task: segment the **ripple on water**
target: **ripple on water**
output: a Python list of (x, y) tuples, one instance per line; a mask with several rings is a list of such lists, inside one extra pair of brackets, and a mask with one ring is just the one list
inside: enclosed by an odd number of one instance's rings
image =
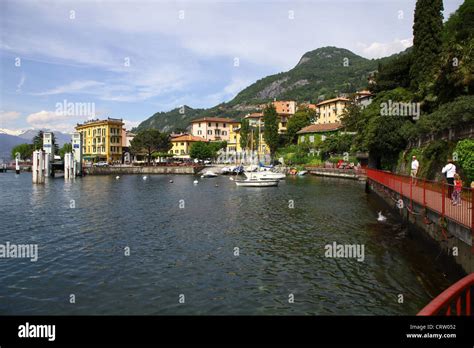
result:
[[(430, 294), (439, 293), (449, 282), (431, 270), (430, 259), (412, 257), (414, 248), (402, 231), (389, 223), (383, 226), (376, 222), (377, 203), (368, 201), (359, 183), (310, 177), (289, 179), (277, 188), (261, 189), (238, 188), (226, 177), (200, 181), (198, 185), (193, 185), (193, 176), (150, 176), (146, 182), (139, 176), (123, 176), (118, 181), (112, 176), (88, 176), (67, 184), (61, 179), (50, 180), (44, 185), (32, 185), (30, 174), (0, 176), (0, 189), (2, 196), (0, 203), (0, 242), (36, 243), (40, 246), (38, 262), (16, 259), (0, 259), (0, 312), (7, 314), (327, 314), (413, 314), (430, 300)], [(333, 242), (365, 245), (365, 262), (352, 259), (331, 259), (324, 257), (324, 246)], [(398, 293), (406, 294), (407, 301), (401, 306), (395, 301)], [(186, 307), (178, 303), (178, 294), (186, 294)], [(74, 306), (69, 305), (69, 294), (75, 294), (77, 300)], [(295, 295), (295, 304), (289, 304), (288, 297), (290, 293)], [(130, 256), (125, 255), (125, 247), (130, 248)], [(239, 256), (234, 256), (235, 248), (239, 249)], [(290, 199), (294, 204), (294, 209), (289, 208)], [(75, 209), (70, 208), (73, 199)]]

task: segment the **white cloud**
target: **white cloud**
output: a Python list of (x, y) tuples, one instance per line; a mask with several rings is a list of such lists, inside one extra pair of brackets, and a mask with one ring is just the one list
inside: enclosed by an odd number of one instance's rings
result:
[(49, 95), (63, 94), (76, 93), (90, 93), (90, 89), (96, 87), (105, 85), (104, 83), (96, 81), (90, 80), (86, 80), (82, 81), (81, 80), (77, 81), (74, 81), (66, 85), (63, 85), (43, 92), (33, 93), (31, 94), (40, 96)]
[(45, 128), (53, 130), (58, 130), (64, 132), (72, 132), (76, 124), (76, 123), (85, 121), (88, 117), (76, 115), (68, 115), (59, 113), (54, 111), (49, 111), (43, 110), (38, 112), (27, 115), (26, 121), (32, 126), (36, 128)]
[(14, 111), (8, 111), (0, 110), (0, 122), (9, 122), (17, 119), (21, 114), (20, 112)]
[(124, 126), (126, 130), (130, 130), (135, 127), (136, 127), (141, 123), (140, 121), (136, 121), (126, 120), (124, 118), (123, 123), (124, 121)]
[(391, 42), (386, 43), (374, 42), (370, 44), (365, 44), (360, 42), (356, 44), (363, 56), (370, 58), (379, 58), (388, 56), (399, 52), (404, 50), (412, 45), (412, 38), (407, 39), (396, 39)]

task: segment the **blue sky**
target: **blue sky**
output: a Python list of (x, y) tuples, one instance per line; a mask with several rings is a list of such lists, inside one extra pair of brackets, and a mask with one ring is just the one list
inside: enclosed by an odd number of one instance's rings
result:
[[(167, 111), (184, 104), (194, 107), (210, 107), (224, 101), (228, 101), (249, 84), (268, 75), (291, 69), (305, 52), (324, 46), (336, 46), (348, 49), (366, 58), (377, 58), (401, 51), (411, 45), (415, 0), (347, 0), (267, 1), (245, 0), (223, 1), (210, 0), (180, 1), (111, 0), (107, 1), (57, 1), (1, 0), (0, 5), (0, 69), (1, 77), (0, 112), (0, 128), (21, 129), (43, 127), (63, 131), (71, 131), (76, 123), (88, 119), (85, 115), (57, 113), (57, 103), (89, 103), (94, 106), (97, 117), (124, 118), (129, 129), (158, 111)], [(458, 8), (463, 0), (444, 0), (445, 19)]]

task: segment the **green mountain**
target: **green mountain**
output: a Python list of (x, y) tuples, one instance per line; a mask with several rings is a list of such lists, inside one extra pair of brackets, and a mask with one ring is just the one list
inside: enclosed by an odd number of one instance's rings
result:
[(350, 93), (367, 87), (367, 80), (371, 72), (377, 71), (378, 66), (396, 55), (385, 58), (370, 60), (357, 55), (346, 49), (334, 47), (323, 47), (304, 54), (295, 67), (288, 71), (268, 76), (257, 81), (240, 92), (233, 100), (208, 109), (194, 109), (185, 105), (184, 113), (177, 108), (167, 112), (157, 112), (139, 125), (137, 129), (154, 128), (169, 132), (178, 129), (184, 129), (189, 126), (189, 122), (194, 119), (205, 116), (209, 117), (222, 116), (234, 118), (242, 116), (256, 109), (257, 105), (274, 99), (283, 100), (288, 99), (300, 102), (316, 102), (320, 100), (334, 97), (341, 93)]

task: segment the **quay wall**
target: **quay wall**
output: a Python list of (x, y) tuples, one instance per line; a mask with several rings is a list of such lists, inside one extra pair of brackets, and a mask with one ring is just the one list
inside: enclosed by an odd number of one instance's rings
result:
[(204, 167), (200, 166), (115, 166), (111, 166), (107, 167), (87, 167), (83, 168), (86, 175), (116, 175), (123, 174), (121, 175), (132, 174), (190, 174), (192, 175), (197, 173)]
[[(474, 272), (474, 253), (472, 231), (466, 227), (446, 218), (447, 224), (442, 228), (440, 221), (441, 216), (436, 212), (425, 208), (415, 202), (411, 202), (405, 197), (369, 179), (366, 183), (366, 190), (368, 194), (375, 194), (388, 204), (395, 213), (399, 214), (402, 220), (406, 222), (411, 231), (419, 235), (424, 241), (437, 247), (443, 256), (453, 260), (457, 264), (468, 274)], [(399, 208), (398, 200), (403, 199), (403, 208)], [(454, 251), (457, 247), (457, 256)]]

